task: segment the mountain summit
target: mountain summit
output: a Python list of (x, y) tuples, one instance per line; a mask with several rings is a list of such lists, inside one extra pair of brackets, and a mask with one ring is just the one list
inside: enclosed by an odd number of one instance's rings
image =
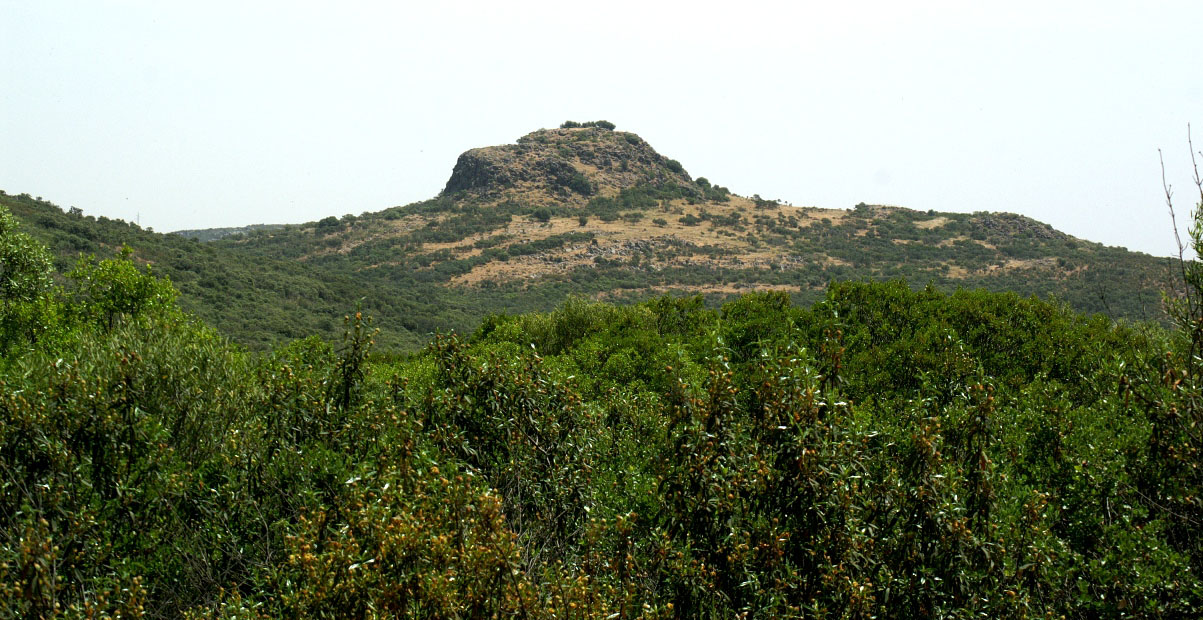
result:
[(693, 182), (679, 162), (662, 156), (636, 134), (614, 130), (612, 124), (602, 121), (582, 124), (570, 122), (558, 129), (542, 129), (523, 136), (514, 144), (471, 149), (460, 156), (443, 192), (445, 196), (463, 192), (482, 197), (502, 197), (544, 205), (567, 203), (581, 205), (594, 195), (611, 195), (643, 184), (688, 186)]

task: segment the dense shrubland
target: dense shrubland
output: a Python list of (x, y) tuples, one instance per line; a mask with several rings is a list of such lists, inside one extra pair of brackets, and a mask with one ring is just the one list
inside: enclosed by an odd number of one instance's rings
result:
[[(402, 357), (372, 353), (374, 329), (362, 311), (348, 315), (343, 340), (301, 339), (266, 353), (248, 353), (176, 307), (173, 286), (123, 256), (87, 260), (60, 276), (36, 244), (1, 217), (4, 358), (0, 368), (0, 617), (265, 617), (871, 617), (1191, 617), (1203, 612), (1200, 373), (1201, 315), (1196, 304), (1176, 304), (1177, 329), (1115, 323), (1033, 298), (973, 291), (913, 290), (901, 282), (836, 284), (808, 308), (779, 293), (751, 293), (712, 310), (698, 297), (662, 297), (623, 307), (573, 298), (552, 312), (489, 316), (472, 334), (436, 336), (421, 352)], [(1199, 292), (1203, 275), (1189, 270), (1185, 280)]]

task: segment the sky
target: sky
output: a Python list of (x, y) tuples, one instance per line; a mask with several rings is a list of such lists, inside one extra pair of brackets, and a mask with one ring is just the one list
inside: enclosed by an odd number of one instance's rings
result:
[(571, 121), (608, 120), (641, 136), (662, 154), (739, 194), (779, 199), (795, 205), (846, 209), (860, 202), (942, 211), (1005, 211), (1027, 215), (1077, 237), (1163, 256), (1177, 252), (1158, 163), (1160, 149), (1182, 229), (1199, 196), (1192, 182), (1187, 126), (1193, 121), (1196, 152), (1203, 146), (1203, 2), (830, 2), (670, 2), (612, 0), (605, 2), (226, 2), (0, 0), (0, 188), (162, 231), (268, 223), (296, 223), (379, 210), (432, 197), (442, 189), (459, 154), (470, 148), (511, 143), (529, 132)]

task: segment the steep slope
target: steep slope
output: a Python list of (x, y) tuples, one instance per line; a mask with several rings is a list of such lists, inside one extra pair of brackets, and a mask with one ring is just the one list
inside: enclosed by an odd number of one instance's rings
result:
[[(1079, 310), (1126, 318), (1161, 320), (1160, 295), (1171, 277), (1164, 260), (1074, 238), (1029, 218), (1007, 213), (939, 213), (861, 204), (850, 210), (792, 206), (754, 196), (740, 197), (704, 178), (692, 179), (679, 162), (661, 155), (639, 137), (601, 122), (533, 132), (513, 144), (473, 149), (460, 156), (441, 195), (429, 200), (372, 213), (275, 228), (249, 229), (208, 243), (149, 233), (125, 223), (83, 217), (28, 198), (2, 197), (35, 234), (65, 257), (126, 243), (177, 283), (187, 306), (238, 340), (256, 345), (313, 332), (332, 335), (358, 299), (377, 320), (385, 346), (410, 347), (434, 330), (471, 330), (486, 313), (548, 310), (571, 294), (630, 301), (670, 292), (706, 295), (711, 302), (754, 289), (787, 290), (800, 304), (815, 300), (832, 280), (905, 278), (913, 286), (933, 285), (944, 290), (978, 287), (1057, 297)], [(188, 231), (210, 239), (222, 231)]]

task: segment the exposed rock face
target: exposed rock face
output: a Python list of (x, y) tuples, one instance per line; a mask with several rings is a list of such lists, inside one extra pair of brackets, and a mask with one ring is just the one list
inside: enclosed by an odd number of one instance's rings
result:
[(505, 166), (499, 165), (490, 157), (486, 149), (473, 149), (460, 155), (444, 190), (445, 195), (467, 190), (483, 190), (493, 187), (507, 187), (512, 184), (512, 180)]
[(594, 127), (540, 130), (520, 138), (516, 144), (471, 149), (460, 156), (444, 189), (444, 195), (465, 192), (502, 197), (508, 194), (537, 202), (540, 196), (559, 202), (579, 202), (594, 194), (611, 195), (642, 183), (661, 183), (690, 184), (691, 179), (678, 163), (659, 154), (635, 134)]
[(1068, 239), (1068, 235), (1054, 229), (1049, 225), (1024, 216), (1008, 213), (988, 213), (976, 218), (976, 227), (991, 236), (998, 236), (1012, 238), (1031, 238), (1047, 240), (1054, 239)]

